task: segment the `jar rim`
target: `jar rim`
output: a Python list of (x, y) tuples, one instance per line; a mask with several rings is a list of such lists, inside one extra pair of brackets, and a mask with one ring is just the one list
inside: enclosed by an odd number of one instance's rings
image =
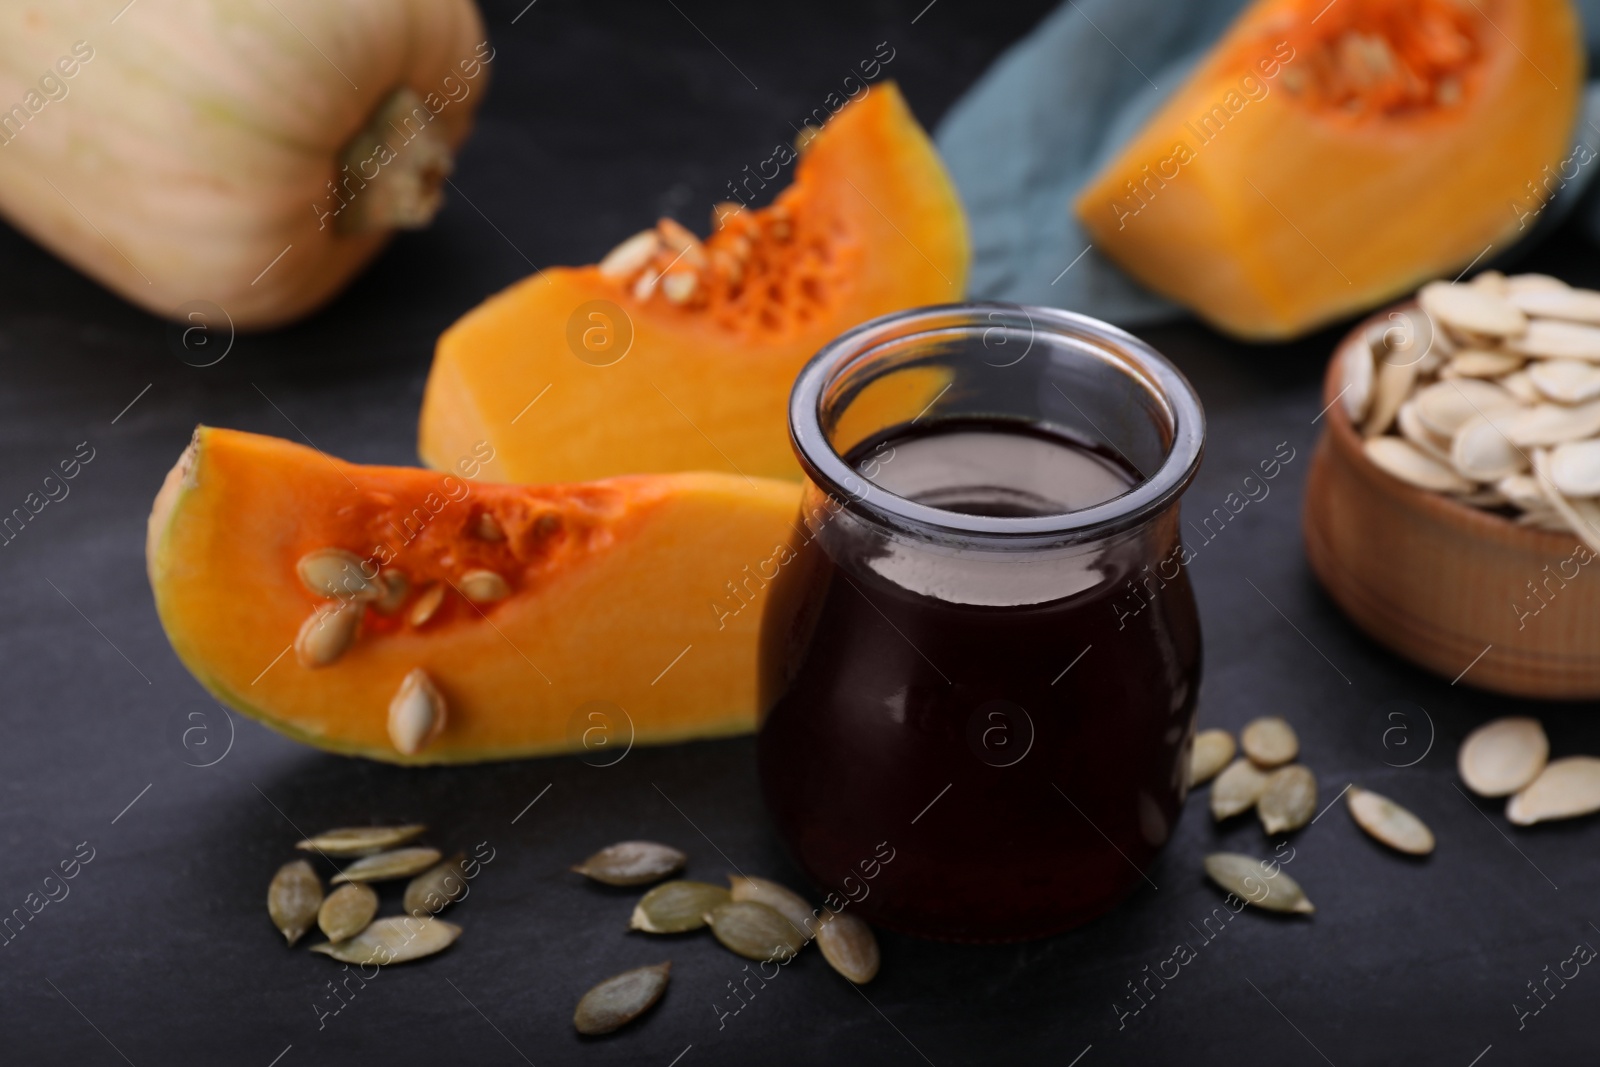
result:
[[(1188, 485), (1198, 469), (1204, 446), (1204, 414), (1197, 392), (1177, 367), (1148, 344), (1128, 332), (1087, 315), (1055, 308), (996, 302), (963, 302), (909, 309), (871, 319), (825, 344), (802, 368), (791, 391), (788, 416), (791, 443), (804, 472), (818, 487), (848, 508), (892, 527), (940, 540), (1069, 543), (1098, 538), (1135, 526), (1166, 508)], [(860, 476), (833, 447), (823, 427), (823, 407), (829, 387), (885, 342), (913, 340), (920, 335), (948, 337), (952, 330), (966, 328), (977, 334), (993, 328), (997, 322), (1027, 326), (1031, 331), (1048, 332), (1099, 348), (1131, 378), (1139, 379), (1171, 419), (1171, 441), (1158, 468), (1121, 495), (1091, 507), (1042, 516), (994, 517), (933, 507), (893, 493)]]

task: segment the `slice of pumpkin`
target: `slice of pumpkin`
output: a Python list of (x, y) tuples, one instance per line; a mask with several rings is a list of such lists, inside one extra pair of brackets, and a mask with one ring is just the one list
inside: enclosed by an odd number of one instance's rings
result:
[(1257, 0), (1143, 130), (1082, 190), (1074, 207), (1097, 247), (1148, 286), (1186, 305), (1223, 331), (1251, 339), (1285, 338), (1387, 301), (1431, 278), (1456, 272), (1490, 250), (1501, 251), (1527, 231), (1542, 204), (1583, 160), (1567, 156), (1583, 85), (1582, 34), (1566, 0)]
[[(885, 82), (842, 110), (802, 148), (793, 183), (762, 211), (721, 204), (716, 231), (704, 242), (671, 220), (624, 243), (598, 266), (547, 269), (493, 297), (452, 326), (440, 339), (423, 401), (419, 450), (424, 463), (443, 469), (479, 441), (490, 441), (497, 457), (485, 467), (494, 481), (537, 482), (584, 480), (618, 473), (705, 469), (792, 478), (799, 474), (785, 431), (789, 388), (802, 363), (827, 341), (867, 319), (907, 307), (953, 301), (964, 292), (969, 256), (966, 222), (958, 197), (932, 145), (893, 84)], [(745, 187), (754, 195), (765, 183), (746, 175)]]
[[(161, 489), (150, 518), (146, 561), (160, 619), (179, 658), (217, 699), (306, 743), (397, 763), (462, 762), (586, 749), (596, 758), (615, 759), (630, 746), (751, 730), (757, 708), (756, 643), (764, 581), (784, 562), (799, 495), (794, 484), (712, 473), (636, 476), (578, 485), (506, 487), (426, 470), (354, 465), (272, 437), (201, 427)], [(490, 456), (484, 447), (460, 460), (458, 470), (472, 475)]]

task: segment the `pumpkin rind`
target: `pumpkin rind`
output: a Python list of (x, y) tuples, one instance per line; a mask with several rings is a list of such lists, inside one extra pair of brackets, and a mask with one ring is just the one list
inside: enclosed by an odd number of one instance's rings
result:
[[(38, 242), (134, 304), (166, 317), (193, 301), (213, 302), (241, 329), (277, 325), (308, 313), (342, 288), (387, 241), (388, 229), (352, 234), (327, 214), (339, 205), (328, 183), (343, 180), (344, 150), (400, 88), (410, 88), (432, 117), (392, 136), (398, 159), (370, 168), (373, 174), (407, 166), (405, 140), (426, 129), (430, 140), (454, 148), (464, 139), (488, 79), (491, 51), (472, 0), (273, 0), (269, 3), (208, 0), (132, 5), (122, 12), (88, 0), (53, 0), (50, 4), (0, 3), (0, 116), (13, 116), (0, 137), (0, 214)], [(31, 112), (26, 102), (47, 75), (67, 94)], [(76, 41), (91, 54), (68, 79), (55, 64), (73, 56)], [(343, 187), (351, 204), (362, 204), (359, 176)]]
[[(784, 478), (799, 476), (786, 433), (788, 390), (801, 365), (829, 339), (869, 318), (906, 307), (955, 301), (964, 290), (970, 252), (965, 219), (956, 193), (933, 147), (892, 83), (882, 83), (839, 112), (801, 151), (792, 183), (767, 210), (739, 210), (704, 242), (706, 258), (714, 264), (753, 234), (755, 250), (738, 282), (724, 279), (699, 287), (681, 304), (656, 289), (640, 300), (627, 279), (606, 276), (596, 266), (546, 269), (488, 300), (451, 327), (439, 340), (423, 403), (419, 450), (424, 463), (443, 469), (475, 441), (489, 440), (497, 453), (487, 476), (505, 482), (579, 481), (618, 473), (705, 469)], [(569, 340), (592, 325), (632, 339), (616, 362), (584, 357)]]
[(1528, 230), (1567, 156), (1583, 87), (1582, 37), (1568, 0), (1339, 0), (1257, 0), (1189, 79), (1079, 195), (1074, 207), (1097, 248), (1152, 289), (1186, 305), (1221, 330), (1253, 340), (1291, 337), (1413, 290), (1428, 278), (1453, 274), (1486, 253), (1502, 251)]
[[(161, 490), (150, 518), (146, 558), (158, 613), (178, 657), (217, 699), (298, 739), (328, 750), (402, 763), (466, 762), (582, 750), (608, 758), (627, 747), (749, 731), (757, 713), (756, 642), (765, 581), (782, 565), (799, 502), (796, 485), (711, 473), (636, 476), (578, 485), (529, 487), (483, 484), (452, 473), (348, 464), (274, 437), (202, 427)], [(512, 590), (504, 599), (474, 605), (454, 589), (424, 626), (364, 603), (360, 636), (336, 661), (312, 669), (284, 652), (307, 616), (328, 602), (304, 586), (294, 568), (307, 551), (343, 547), (375, 566), (404, 572), (414, 597), (432, 582), (458, 586), (461, 574), (483, 567), (503, 576)], [(414, 755), (401, 755), (388, 735), (389, 705), (410, 671), (423, 669), (450, 708), (444, 727)], [(482, 538), (479, 515), (492, 511), (504, 538)], [(584, 707), (599, 708), (610, 720), (587, 720)]]

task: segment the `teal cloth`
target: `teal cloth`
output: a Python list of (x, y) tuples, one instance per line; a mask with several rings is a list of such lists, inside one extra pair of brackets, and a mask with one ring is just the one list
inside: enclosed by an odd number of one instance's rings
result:
[[(1085, 312), (1121, 325), (1140, 325), (1181, 317), (1184, 310), (1144, 289), (1094, 249), (1070, 209), (1076, 192), (1129, 139), (1247, 5), (1245, 0), (1067, 0), (1030, 34), (1007, 51), (951, 109), (937, 129), (936, 142), (962, 195), (972, 226), (974, 254), (970, 293), (974, 297), (1054, 306)], [(1600, 199), (1582, 196), (1600, 170), (1599, 154), (1541, 212), (1533, 235), (1505, 254), (1496, 249), (1492, 265), (1506, 266), (1578, 206), (1580, 223), (1600, 241)], [(1590, 84), (1575, 139), (1600, 154), (1600, 85)], [(1600, 0), (1580, 2), (1592, 70), (1600, 50)]]

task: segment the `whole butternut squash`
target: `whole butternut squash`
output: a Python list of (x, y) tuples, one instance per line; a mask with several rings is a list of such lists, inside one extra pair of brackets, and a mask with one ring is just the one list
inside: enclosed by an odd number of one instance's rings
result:
[(427, 225), (483, 91), (493, 53), (472, 0), (134, 0), (123, 7), (94, 0), (0, 0), (0, 213), (20, 230), (125, 298), (159, 315), (182, 317), (179, 309), (199, 300), (216, 304), (241, 329), (282, 324), (310, 312), (349, 282), (397, 228)]

